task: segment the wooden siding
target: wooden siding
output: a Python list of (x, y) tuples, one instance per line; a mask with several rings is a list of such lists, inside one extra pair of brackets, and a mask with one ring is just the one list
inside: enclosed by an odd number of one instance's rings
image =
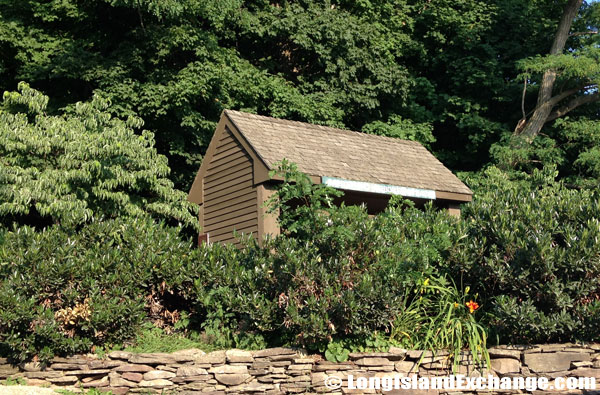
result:
[(209, 234), (211, 242), (221, 242), (238, 244), (238, 240), (233, 235), (234, 230), (240, 233), (253, 233), (255, 238), (258, 232), (257, 188), (253, 185), (253, 164), (251, 158), (233, 134), (226, 127), (220, 140), (216, 141), (216, 149), (208, 164), (206, 173), (203, 179), (203, 232)]

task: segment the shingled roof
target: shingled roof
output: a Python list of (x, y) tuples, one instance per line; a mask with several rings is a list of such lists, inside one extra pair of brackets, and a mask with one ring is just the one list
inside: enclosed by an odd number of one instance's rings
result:
[(244, 137), (269, 169), (273, 168), (276, 162), (286, 159), (297, 164), (300, 171), (314, 176), (339, 178), (354, 181), (364, 182), (471, 195), (472, 191), (424, 147), (418, 142), (380, 136), (299, 122), (285, 120), (235, 111), (226, 110), (225, 114)]

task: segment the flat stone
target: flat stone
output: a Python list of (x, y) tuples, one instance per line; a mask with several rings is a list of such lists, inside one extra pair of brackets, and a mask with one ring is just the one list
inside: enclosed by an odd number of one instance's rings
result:
[(170, 354), (164, 353), (141, 353), (139, 354), (134, 354), (127, 360), (131, 363), (136, 364), (141, 364), (154, 365), (175, 363), (176, 361)]
[(26, 372), (24, 373), (24, 377), (28, 378), (37, 379), (46, 379), (59, 377), (64, 375), (63, 372), (57, 371), (41, 371), (39, 372)]
[(51, 362), (54, 363), (71, 363), (83, 365), (87, 364), (90, 360), (89, 358), (79, 357), (71, 357), (67, 358), (61, 357), (54, 357)]
[(176, 360), (182, 362), (194, 361), (197, 357), (207, 354), (202, 350), (197, 348), (190, 348), (192, 349), (187, 349), (175, 351), (176, 352), (171, 353), (171, 356)]
[(406, 354), (408, 358), (415, 359), (420, 359), (423, 354), (423, 357), (433, 357), (433, 352), (426, 350), (428, 351), (418, 350), (408, 350)]
[(100, 379), (87, 382), (80, 384), (85, 388), (90, 388), (105, 387), (109, 385), (109, 380), (108, 376), (105, 376)]
[(398, 360), (403, 358), (405, 354), (400, 354), (384, 352), (358, 352), (354, 353), (349, 353), (349, 360), (356, 360), (364, 358), (382, 358), (390, 360)]
[(490, 356), (490, 358), (511, 358), (515, 359), (520, 360), (521, 356), (521, 352), (518, 350), (512, 350), (504, 348), (496, 347), (494, 347), (487, 350)]
[(264, 392), (275, 389), (275, 385), (269, 384), (263, 384), (256, 382), (252, 382), (250, 383), (241, 385), (237, 387), (231, 387), (228, 389), (234, 391), (247, 392)]
[(94, 369), (92, 370), (88, 369), (84, 369), (86, 370), (81, 370), (69, 371), (68, 374), (73, 375), (82, 375), (87, 376), (105, 374), (109, 373), (112, 370), (108, 369)]
[(569, 344), (547, 344), (545, 345), (541, 345), (541, 351), (544, 352), (552, 352), (563, 351), (567, 346), (568, 348)]
[(6, 378), (14, 374), (19, 373), (19, 371), (18, 367), (9, 365), (1, 365), (0, 368), (0, 378)]
[(370, 358), (362, 358), (355, 361), (356, 365), (363, 366), (392, 366), (395, 364), (394, 363), (386, 358), (374, 357)]
[(177, 377), (170, 379), (171, 381), (180, 383), (184, 382), (188, 383), (189, 382), (201, 382), (214, 381), (214, 376), (211, 374), (207, 374), (203, 375), (198, 375), (181, 377)]
[(189, 365), (174, 364), (170, 365), (157, 365), (155, 370), (161, 370), (173, 372), (176, 372), (179, 367), (184, 366), (191, 366)]
[(571, 364), (571, 368), (574, 369), (584, 367), (592, 367), (595, 365), (590, 361), (582, 361), (580, 362), (572, 362)]
[(244, 365), (240, 366), (224, 365), (222, 366), (214, 367), (208, 370), (209, 373), (222, 374), (247, 374), (248, 370), (247, 366)]
[(124, 395), (128, 393), (129, 392), (129, 388), (127, 387), (109, 387), (105, 389), (111, 393), (111, 394), (116, 395)]
[(194, 362), (197, 364), (224, 364), (226, 361), (226, 356), (225, 351), (215, 351), (210, 353), (198, 356), (195, 357)]
[[(70, 363), (53, 363), (50, 367), (51, 369), (56, 370), (81, 370), (82, 366), (84, 366), (85, 365)], [(30, 370), (33, 371), (35, 370)]]
[(134, 382), (139, 382), (143, 380), (143, 376), (141, 373), (135, 372), (123, 372), (121, 376), (123, 379)]
[(27, 362), (29, 363), (24, 363), (21, 368), (22, 370), (27, 371), (34, 372), (41, 371), (42, 369), (42, 367), (40, 363), (38, 362)]
[(251, 352), (237, 349), (226, 350), (226, 358), (227, 362), (232, 363), (252, 363), (254, 359)]
[[(200, 391), (202, 391), (209, 388), (210, 386), (211, 385), (201, 382), (191, 382), (193, 383), (188, 383), (184, 385), (179, 387), (179, 388), (183, 388), (185, 390)], [(194, 394), (199, 394), (196, 392), (194, 392)], [(209, 389), (213, 389), (215, 388), (211, 388)], [(181, 394), (181, 393), (182, 392), (178, 393)]]
[(520, 364), (519, 360), (511, 358), (497, 358), (491, 360), (491, 366), (493, 370), (500, 374), (515, 373), (520, 372), (520, 368), (521, 364)]
[(293, 360), (298, 358), (298, 354), (286, 354), (282, 355), (276, 355), (268, 357), (257, 358), (257, 360), (278, 361), (293, 361)]
[(160, 379), (169, 379), (175, 377), (176, 377), (176, 373), (165, 371), (156, 370), (148, 372), (147, 372), (143, 374), (143, 379), (146, 381), (150, 381)]
[(264, 369), (248, 369), (248, 374), (250, 374), (254, 376), (261, 376), (270, 373), (270, 370)]
[(591, 354), (595, 352), (591, 349), (585, 347), (577, 346), (570, 346), (572, 347), (567, 347), (563, 350), (566, 352), (576, 352), (589, 353)]
[(337, 364), (329, 362), (324, 362), (326, 363), (318, 363), (314, 365), (313, 370), (317, 372), (328, 371), (334, 371), (349, 370), (355, 368), (356, 368), (356, 366), (351, 364), (345, 364), (343, 363)]
[(118, 372), (138, 372), (142, 373), (147, 372), (154, 370), (154, 368), (148, 365), (138, 364), (125, 364), (127, 365), (122, 365), (117, 367), (113, 369), (113, 371)]
[(288, 366), (288, 370), (292, 371), (297, 370), (312, 370), (313, 365), (311, 364), (293, 364)]
[(125, 362), (118, 360), (99, 360), (97, 361), (91, 361), (87, 364), (90, 368), (91, 369), (111, 369), (115, 367), (120, 366), (125, 364)]
[(131, 352), (119, 351), (111, 351), (108, 355), (109, 359), (128, 360), (132, 355), (132, 353)]
[(215, 378), (218, 382), (227, 386), (238, 385), (244, 383), (253, 377), (248, 374), (219, 374), (215, 374)]
[(106, 375), (96, 375), (94, 376), (88, 376), (82, 377), (81, 376), (80, 381), (84, 383), (100, 379)]
[(162, 388), (174, 385), (171, 381), (164, 379), (159, 379), (155, 380), (151, 380), (149, 381), (143, 380), (137, 384), (141, 387), (158, 388)]
[[(135, 388), (139, 385), (138, 384), (143, 380), (135, 381), (128, 380), (123, 377), (115, 376), (111, 376), (110, 379), (110, 385), (114, 387), (122, 387)], [(140, 374), (138, 373), (133, 373), (136, 374)]]
[(304, 382), (302, 381), (310, 382), (311, 380), (311, 376), (309, 375), (301, 375), (299, 376), (288, 378), (288, 382)]
[(403, 348), (397, 347), (393, 347), (393, 346), (389, 348), (389, 353), (399, 355), (406, 355), (408, 351), (408, 350)]
[(315, 362), (316, 361), (312, 358), (297, 358), (293, 359), (293, 361), (294, 364), (314, 364)]
[(572, 362), (587, 361), (590, 359), (590, 355), (586, 353), (577, 353), (558, 352), (554, 353), (526, 353), (524, 356), (524, 362), (531, 371), (538, 373), (562, 371), (569, 369)]
[(596, 379), (600, 379), (600, 369), (588, 368), (578, 368), (578, 369), (568, 372), (569, 376), (582, 377), (592, 377)]
[(542, 348), (538, 346), (527, 346), (521, 351), (526, 354), (533, 353), (540, 353), (542, 352)]
[(56, 385), (70, 385), (74, 384), (78, 382), (78, 378), (75, 376), (60, 376), (62, 377), (48, 378), (47, 380)]
[(294, 349), (288, 348), (279, 347), (275, 348), (272, 348), (261, 350), (254, 352), (254, 357), (269, 357), (277, 355), (290, 355), (297, 354), (297, 353)]
[(412, 372), (416, 373), (418, 369), (417, 364), (416, 362), (412, 361), (399, 361), (395, 363), (395, 370), (399, 372), (406, 373)]
[(208, 373), (206, 369), (201, 368), (193, 366), (185, 366), (177, 368), (176, 376), (181, 377), (198, 376), (207, 375)]

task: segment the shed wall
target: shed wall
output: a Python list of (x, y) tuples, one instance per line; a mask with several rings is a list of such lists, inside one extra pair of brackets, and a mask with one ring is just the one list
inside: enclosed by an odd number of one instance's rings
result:
[(234, 229), (241, 233), (252, 233), (256, 236), (258, 229), (257, 189), (253, 184), (253, 165), (252, 160), (235, 136), (226, 128), (220, 140), (215, 142), (217, 146), (208, 166), (203, 182), (203, 232), (208, 233), (211, 242), (227, 242), (238, 243), (233, 234)]

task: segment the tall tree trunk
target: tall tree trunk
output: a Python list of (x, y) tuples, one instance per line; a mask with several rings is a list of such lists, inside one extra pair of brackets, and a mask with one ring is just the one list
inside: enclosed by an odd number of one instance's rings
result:
[[(557, 102), (552, 95), (554, 84), (556, 80), (556, 71), (551, 69), (544, 72), (538, 95), (537, 105), (531, 117), (522, 125), (515, 130), (515, 134), (522, 136), (530, 143), (538, 134), (547, 120)], [(557, 55), (563, 53), (566, 41), (569, 36), (569, 32), (573, 21), (578, 11), (582, 4), (583, 0), (569, 0), (565, 8), (556, 34), (550, 52), (551, 55)]]

